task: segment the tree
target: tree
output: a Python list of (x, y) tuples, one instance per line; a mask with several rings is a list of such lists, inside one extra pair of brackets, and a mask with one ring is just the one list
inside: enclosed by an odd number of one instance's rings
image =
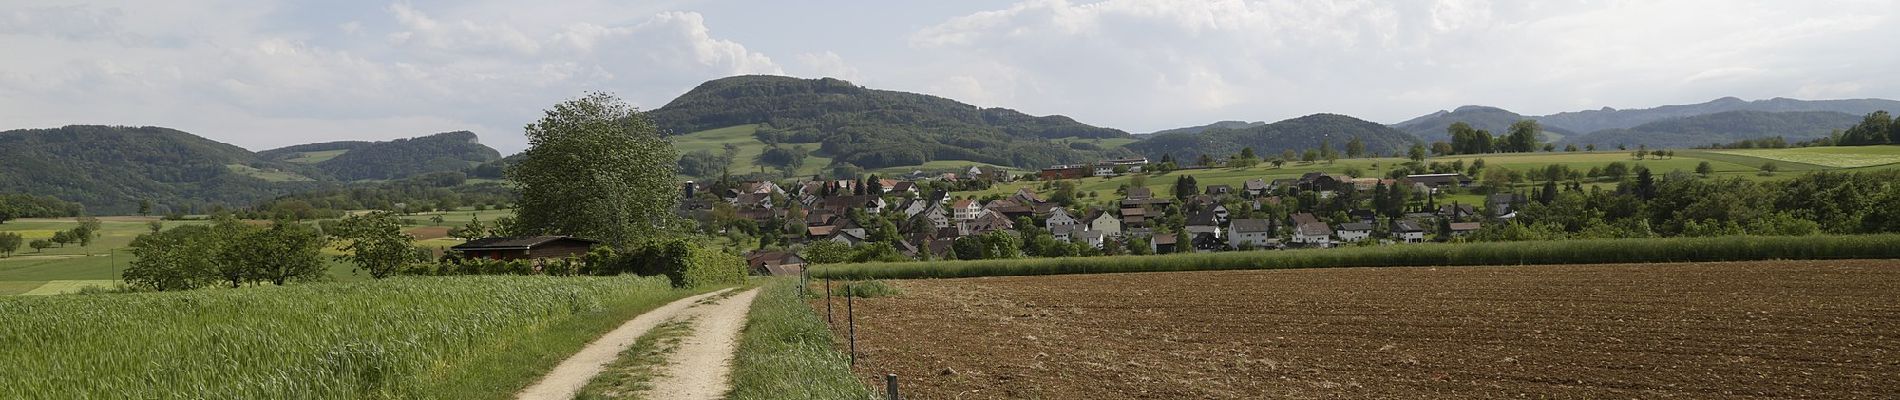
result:
[(1575, 152), (1579, 150), (1577, 146), (1574, 144), (1569, 144), (1565, 146), (1564, 151), (1567, 152)]
[(152, 210), (153, 204), (149, 199), (140, 199), (138, 207), (138, 214), (142, 216), (146, 216), (150, 214)]
[(1320, 156), (1320, 152), (1312, 149), (1307, 149), (1301, 157), (1301, 161), (1307, 163), (1312, 163), (1317, 161)]
[(334, 257), (338, 260), (356, 264), (355, 270), (367, 272), (371, 277), (379, 279), (394, 275), (409, 264), (421, 261), (425, 258), (413, 245), (410, 237), (402, 232), (400, 223), (392, 213), (379, 211), (346, 217), (337, 224), (337, 231), (331, 234), (344, 243), (341, 249), (345, 254)]
[(328, 242), (328, 238), (311, 226), (279, 219), (269, 229), (255, 230), (237, 240), (225, 251), (245, 260), (250, 271), (250, 278), (271, 283), (280, 286), (292, 281), (312, 281), (324, 278), (326, 271), (322, 261), (321, 251)]
[(1294, 150), (1290, 149), (1284, 149), (1281, 154), (1281, 159), (1289, 161), (1295, 160), (1299, 158), (1299, 156)]
[(1628, 165), (1622, 162), (1612, 162), (1603, 167), (1603, 174), (1612, 180), (1616, 181), (1620, 181), (1626, 177), (1630, 171)]
[(1257, 159), (1256, 155), (1252, 147), (1246, 147), (1240, 152), (1239, 157), (1242, 159)]
[(1765, 176), (1769, 175), (1773, 175), (1778, 170), (1778, 166), (1773, 162), (1767, 162), (1759, 167), (1760, 174)]
[(849, 262), (855, 257), (855, 252), (849, 244), (830, 240), (819, 240), (807, 244), (800, 252), (800, 256), (808, 262), (815, 265), (844, 263)]
[(216, 279), (213, 270), (220, 244), (211, 238), (214, 227), (203, 225), (188, 225), (156, 233), (140, 235), (132, 241), (129, 247), (134, 258), (122, 274), (122, 278), (128, 285), (160, 291), (195, 289), (211, 283)]
[(1330, 146), (1330, 140), (1322, 140), (1320, 144), (1319, 150), (1321, 158), (1336, 159), (1335, 151)]
[(1189, 198), (1199, 194), (1199, 190), (1197, 180), (1191, 175), (1182, 175), (1176, 179), (1173, 190), (1174, 197), (1178, 200), (1184, 201)]
[(1454, 154), (1453, 146), (1449, 143), (1440, 141), (1431, 143), (1430, 152), (1434, 155), (1438, 155), (1440, 156)]
[[(667, 237), (680, 229), (673, 213), (682, 196), (674, 181), (676, 152), (648, 118), (613, 95), (594, 93), (556, 105), (545, 112), (545, 117), (525, 128), (530, 147), (520, 155), (520, 161), (507, 170), (507, 177), (516, 184), (521, 197), (516, 212), (519, 231), (508, 234), (561, 234), (585, 237), (624, 247), (637, 241)], [(391, 258), (367, 260), (363, 267), (389, 268), (395, 247), (365, 250), (393, 252), (374, 256)]]
[(1408, 150), (1408, 157), (1415, 162), (1422, 162), (1425, 160), (1426, 156), (1425, 148), (1419, 144), (1415, 144)]
[(13, 232), (0, 232), (0, 254), (10, 257), (14, 253), (22, 246), (23, 238), (20, 234)]
[(1281, 158), (1273, 158), (1270, 162), (1273, 167), (1277, 169), (1282, 167), (1286, 161), (1285, 159)]
[[(466, 241), (470, 241), (490, 236), (490, 228), (481, 221), (478, 216), (472, 216), (469, 222), (459, 227), (451, 229), (447, 232), (448, 236), (454, 238)], [(726, 205), (723, 202), (719, 205)]]
[(164, 224), (160, 221), (149, 221), (147, 224), (148, 230), (152, 233), (156, 233), (164, 229)]
[(29, 247), (33, 248), (37, 252), (43, 252), (43, 250), (47, 248), (52, 247), (52, 243), (50, 241), (43, 239), (36, 239), (38, 240), (33, 240), (29, 243)]
[(74, 241), (70, 231), (56, 231), (50, 239), (51, 242), (62, 248), (66, 245)]
[(1349, 141), (1346, 146), (1346, 158), (1358, 158), (1365, 155), (1366, 148), (1365, 144), (1361, 138), (1354, 136)]
[(1198, 165), (1203, 166), (1213, 166), (1214, 162), (1213, 158), (1208, 154), (1201, 154), (1197, 161)]
[(1537, 135), (1541, 128), (1535, 120), (1521, 120), (1512, 124), (1505, 140), (1506, 147), (1503, 151), (1510, 152), (1534, 152), (1539, 146)]
[(1711, 163), (1707, 161), (1702, 161), (1696, 166), (1695, 172), (1705, 177), (1711, 176), (1715, 172), (1713, 167)]
[(95, 229), (89, 226), (84, 225), (71, 229), (68, 236), (71, 241), (78, 244), (82, 247), (88, 247), (92, 241), (96, 236)]

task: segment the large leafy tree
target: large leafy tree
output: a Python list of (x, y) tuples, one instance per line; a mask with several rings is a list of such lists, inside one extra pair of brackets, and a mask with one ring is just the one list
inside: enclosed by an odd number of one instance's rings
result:
[(344, 254), (336, 257), (339, 260), (357, 264), (356, 270), (363, 271), (378, 279), (394, 275), (407, 265), (425, 260), (427, 256), (413, 245), (412, 238), (403, 232), (399, 220), (390, 212), (379, 211), (366, 214), (353, 215), (340, 221), (332, 234), (342, 241)]
[(253, 230), (227, 249), (227, 254), (234, 254), (240, 259), (245, 259), (250, 270), (250, 280), (267, 281), (280, 286), (292, 281), (311, 281), (323, 279), (326, 271), (322, 261), (321, 250), (328, 242), (328, 238), (312, 226), (293, 222), (280, 220), (275, 222), (270, 228)]
[(525, 127), (530, 146), (506, 175), (519, 186), (521, 197), (515, 234), (556, 234), (582, 236), (621, 246), (669, 234), (677, 229), (673, 211), (682, 197), (674, 181), (677, 153), (649, 119), (617, 97), (604, 93), (594, 93), (553, 106), (542, 119)]
[(161, 291), (194, 289), (214, 282), (217, 276), (214, 272), (215, 262), (220, 246), (213, 238), (214, 227), (205, 225), (187, 225), (164, 231), (137, 236), (130, 245), (134, 259), (122, 274), (124, 281), (129, 285)]
[(1534, 152), (1540, 147), (1537, 136), (1541, 128), (1535, 120), (1521, 120), (1512, 124), (1506, 137), (1504, 152)]

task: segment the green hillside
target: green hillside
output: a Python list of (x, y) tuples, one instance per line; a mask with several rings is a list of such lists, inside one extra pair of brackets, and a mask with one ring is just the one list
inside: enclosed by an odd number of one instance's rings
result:
[(647, 112), (661, 128), (678, 135), (744, 125), (757, 125), (761, 140), (789, 145), (802, 144), (819, 156), (869, 169), (914, 165), (940, 160), (963, 160), (1030, 168), (1052, 164), (1094, 161), (1106, 156), (1128, 154), (1114, 150), (1088, 150), (1048, 140), (1064, 138), (1128, 138), (1127, 132), (1082, 124), (1063, 116), (1032, 116), (1008, 109), (978, 107), (935, 96), (903, 92), (869, 89), (836, 79), (803, 79), (775, 76), (739, 76), (708, 81), (659, 108)]
[(398, 179), (435, 172), (463, 172), (474, 166), (501, 159), (499, 152), (479, 143), (477, 136), (470, 132), (458, 131), (413, 138), (379, 142), (346, 141), (300, 145), (260, 152), (258, 156), (269, 160), (312, 165), (334, 179), (349, 181)]
[[(1489, 131), (1496, 136), (1500, 136), (1507, 132), (1510, 126), (1519, 121), (1533, 118), (1495, 107), (1468, 105), (1449, 111), (1441, 111), (1392, 125), (1393, 128), (1418, 137), (1426, 143), (1443, 141), (1450, 142), (1448, 127), (1457, 122), (1463, 122), (1477, 129)], [(1561, 127), (1539, 124), (1544, 129), (1543, 140), (1547, 142), (1555, 142), (1576, 133)]]
[(1198, 133), (1172, 133), (1155, 135), (1123, 147), (1153, 159), (1168, 155), (1181, 159), (1193, 159), (1203, 154), (1218, 158), (1224, 158), (1250, 147), (1264, 158), (1274, 157), (1284, 150), (1302, 152), (1308, 149), (1319, 149), (1323, 143), (1343, 153), (1348, 142), (1357, 137), (1365, 143), (1368, 154), (1387, 155), (1404, 151), (1417, 142), (1416, 138), (1383, 125), (1347, 116), (1334, 114), (1315, 114), (1239, 130), (1215, 128)]
[[(683, 155), (692, 152), (706, 152), (716, 155), (723, 155), (725, 144), (732, 144), (738, 147), (731, 168), (731, 174), (738, 175), (748, 173), (775, 170), (770, 167), (762, 168), (754, 161), (768, 146), (754, 137), (760, 125), (741, 125), (712, 129), (671, 137), (676, 150)], [(831, 158), (814, 155), (809, 155), (796, 175), (805, 176), (819, 173), (823, 168), (831, 163)], [(711, 176), (717, 174), (705, 174)]]
[(261, 160), (245, 149), (167, 128), (75, 125), (51, 129), (31, 129), (0, 132), (0, 193), (22, 193), (51, 196), (82, 204), (92, 214), (134, 214), (141, 200), (149, 200), (163, 208), (187, 210), (215, 205), (237, 206), (314, 187), (307, 177), (322, 173), (306, 166)]
[(1838, 130), (1849, 128), (1861, 121), (1861, 116), (1829, 111), (1779, 112), (1755, 111), (1731, 111), (1719, 113), (1661, 120), (1625, 129), (1608, 129), (1569, 139), (1567, 143), (1592, 144), (1603, 146), (1625, 145), (1629, 147), (1646, 146), (1653, 148), (1684, 148), (1779, 136), (1793, 142), (1825, 137)]

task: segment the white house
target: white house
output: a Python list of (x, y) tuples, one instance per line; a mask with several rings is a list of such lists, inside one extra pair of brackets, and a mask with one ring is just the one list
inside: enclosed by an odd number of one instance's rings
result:
[(1045, 228), (1053, 231), (1057, 226), (1072, 226), (1080, 223), (1067, 212), (1065, 208), (1059, 207), (1055, 207), (1051, 209), (1049, 216), (1045, 219)]
[(983, 210), (975, 200), (971, 199), (960, 199), (954, 203), (952, 210), (953, 218), (960, 221), (966, 221), (973, 220), (980, 216)]
[(1094, 231), (1098, 231), (1111, 236), (1120, 236), (1122, 232), (1122, 221), (1112, 213), (1096, 211), (1094, 217), (1088, 219), (1088, 229)]
[(1220, 237), (1222, 229), (1219, 222), (1220, 218), (1212, 211), (1206, 211), (1190, 216), (1186, 221), (1185, 229), (1188, 234), (1187, 236), (1190, 240), (1202, 234), (1212, 235), (1214, 237)]
[(1245, 247), (1256, 248), (1278, 247), (1279, 242), (1275, 239), (1273, 221), (1265, 219), (1237, 219), (1230, 222), (1228, 241), (1230, 246), (1237, 249)]
[(1407, 220), (1402, 220), (1394, 223), (1391, 229), (1393, 239), (1405, 243), (1420, 243), (1424, 242), (1425, 236), (1425, 231), (1418, 223)]
[(1373, 225), (1368, 223), (1360, 222), (1351, 222), (1340, 225), (1336, 233), (1340, 241), (1349, 243), (1362, 241), (1370, 238), (1373, 230)]
[(1084, 243), (1094, 248), (1099, 249), (1103, 247), (1109, 236), (1106, 232), (1091, 230), (1073, 232), (1070, 241), (1073, 243)]

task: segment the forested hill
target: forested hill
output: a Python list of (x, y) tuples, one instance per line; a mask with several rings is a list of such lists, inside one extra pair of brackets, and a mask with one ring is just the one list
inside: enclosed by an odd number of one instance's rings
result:
[(334, 142), (294, 146), (258, 153), (267, 158), (296, 161), (296, 155), (337, 151), (343, 151), (330, 158), (315, 162), (314, 166), (333, 178), (346, 181), (400, 179), (433, 172), (463, 172), (474, 166), (500, 159), (499, 151), (479, 143), (474, 132), (458, 131), (408, 139), (400, 139), (384, 142)]
[(200, 205), (217, 204), (242, 206), (261, 199), (288, 193), (313, 185), (304, 174), (314, 169), (265, 161), (244, 149), (168, 128), (75, 125), (52, 129), (26, 129), (0, 132), (0, 192), (51, 196), (83, 204), (89, 212), (97, 214), (127, 214), (135, 212), (141, 199), (181, 209)]
[(913, 165), (935, 160), (965, 160), (1037, 169), (1052, 164), (1092, 161), (1106, 156), (1126, 155), (1118, 150), (1101, 150), (1049, 141), (1060, 138), (1126, 138), (1127, 132), (1083, 124), (1062, 116), (1034, 116), (1004, 108), (981, 108), (944, 98), (914, 93), (869, 89), (836, 78), (810, 79), (757, 75), (731, 77), (706, 82), (662, 107), (647, 112), (662, 129), (676, 135), (738, 125), (763, 124), (758, 137), (768, 143), (803, 143), (815, 148), (818, 154), (866, 168)]
[(1173, 133), (1200, 133), (1212, 129), (1242, 129), (1264, 125), (1267, 123), (1258, 121), (1253, 122), (1230, 120), (1216, 122), (1211, 124), (1162, 130), (1146, 134), (1147, 136), (1158, 135)]
[(1780, 136), (1791, 142), (1808, 140), (1827, 136), (1836, 130), (1844, 130), (1860, 122), (1862, 117), (1858, 115), (1827, 111), (1785, 112), (1743, 111), (1731, 111), (1719, 113), (1661, 120), (1625, 129), (1606, 129), (1564, 141), (1572, 143), (1611, 146), (1619, 145), (1680, 148), (1730, 143), (1736, 141)]
[[(1505, 133), (1512, 124), (1524, 119), (1535, 119), (1506, 110), (1493, 107), (1469, 105), (1450, 111), (1440, 111), (1392, 125), (1396, 129), (1418, 137), (1425, 142), (1449, 141), (1448, 127), (1457, 122), (1464, 122), (1477, 129), (1491, 131), (1495, 136)], [(1556, 140), (1576, 133), (1561, 127), (1545, 125), (1540, 122), (1548, 140)]]
[(1316, 114), (1243, 129), (1209, 129), (1199, 133), (1175, 133), (1159, 134), (1124, 147), (1156, 160), (1164, 155), (1171, 155), (1177, 159), (1194, 159), (1203, 154), (1218, 158), (1229, 156), (1249, 147), (1264, 158), (1273, 158), (1285, 150), (1300, 152), (1310, 149), (1318, 149), (1324, 144), (1343, 154), (1347, 143), (1356, 137), (1365, 143), (1367, 154), (1388, 155), (1405, 151), (1419, 140), (1410, 135), (1377, 123), (1337, 114)]
[(1606, 129), (1630, 128), (1655, 121), (1733, 111), (1758, 111), (1781, 112), (1806, 111), (1828, 111), (1859, 115), (1863, 115), (1879, 110), (1900, 110), (1900, 101), (1877, 99), (1822, 100), (1814, 101), (1781, 98), (1747, 101), (1732, 97), (1726, 97), (1703, 103), (1687, 105), (1670, 105), (1644, 109), (1605, 109), (1560, 113), (1536, 118), (1546, 126), (1559, 126), (1579, 132), (1593, 132)]

